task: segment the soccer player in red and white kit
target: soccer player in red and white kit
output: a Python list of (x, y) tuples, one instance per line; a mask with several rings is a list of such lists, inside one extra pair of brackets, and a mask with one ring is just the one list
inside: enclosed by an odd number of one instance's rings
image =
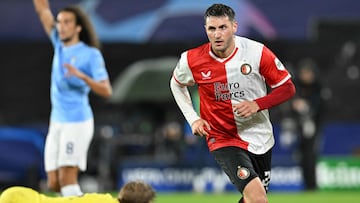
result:
[[(271, 162), (271, 150), (274, 144), (273, 129), (270, 121), (268, 109), (289, 100), (295, 93), (295, 86), (291, 80), (291, 76), (273, 52), (261, 43), (242, 37), (236, 36), (237, 26), (233, 9), (223, 4), (214, 4), (206, 10), (204, 17), (205, 21), (205, 28), (209, 42), (198, 47), (183, 52), (174, 71), (170, 83), (171, 90), (176, 101), (195, 135), (206, 137), (207, 142), (210, 152), (214, 155), (215, 159), (242, 195), (239, 202), (254, 203), (267, 203), (267, 192), (270, 178)], [(197, 84), (200, 100), (200, 116), (195, 112), (187, 86), (191, 86)], [(268, 85), (271, 89), (270, 93), (266, 93)]]

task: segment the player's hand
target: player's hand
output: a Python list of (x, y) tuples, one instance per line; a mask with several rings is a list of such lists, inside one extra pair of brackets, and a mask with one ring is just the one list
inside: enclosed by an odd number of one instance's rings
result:
[(64, 67), (69, 71), (66, 73), (66, 77), (75, 76), (81, 79), (83, 79), (85, 76), (86, 75), (77, 69), (77, 68), (70, 64), (64, 64)]
[(235, 113), (237, 115), (241, 117), (245, 118), (249, 117), (257, 112), (261, 108), (258, 105), (255, 101), (242, 101), (237, 104), (233, 105), (233, 110)]
[(201, 119), (199, 119), (192, 123), (191, 127), (192, 129), (192, 133), (195, 135), (203, 137), (208, 135), (208, 131), (211, 130), (209, 123), (205, 120), (200, 118)]
[(310, 106), (308, 102), (304, 99), (300, 98), (297, 98), (292, 101), (292, 106), (294, 110), (301, 114), (304, 114), (309, 112), (310, 110)]

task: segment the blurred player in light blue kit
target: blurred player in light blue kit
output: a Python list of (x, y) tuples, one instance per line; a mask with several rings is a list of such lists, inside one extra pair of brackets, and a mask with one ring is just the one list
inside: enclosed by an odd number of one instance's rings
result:
[(85, 13), (79, 7), (71, 6), (61, 9), (55, 19), (50, 9), (48, 0), (33, 0), (34, 6), (46, 33), (49, 37), (54, 49), (51, 80), (51, 102), (52, 108), (50, 118), (50, 124), (45, 146), (45, 169), (47, 173), (48, 183), (49, 188), (56, 192), (60, 192), (64, 196), (81, 195), (83, 194), (78, 183), (78, 176), (79, 170), (86, 171), (87, 152), (93, 136), (94, 128), (93, 113), (89, 101), (88, 95), (90, 90), (105, 98), (112, 96), (112, 90), (102, 54), (98, 49), (99, 44), (93, 28)]

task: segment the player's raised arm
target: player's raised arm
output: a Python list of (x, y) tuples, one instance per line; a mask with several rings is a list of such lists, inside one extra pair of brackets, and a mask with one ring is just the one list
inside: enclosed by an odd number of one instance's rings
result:
[(45, 31), (48, 34), (46, 35), (50, 35), (50, 34), (55, 22), (54, 17), (50, 9), (50, 8), (48, 0), (33, 0), (34, 6), (37, 13)]

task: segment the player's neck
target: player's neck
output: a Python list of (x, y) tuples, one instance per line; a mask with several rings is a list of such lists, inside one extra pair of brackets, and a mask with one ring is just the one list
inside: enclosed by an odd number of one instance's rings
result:
[(71, 46), (80, 42), (80, 39), (78, 37), (74, 37), (68, 40), (64, 40), (62, 41), (64, 46), (66, 47), (67, 46)]
[(234, 46), (230, 46), (230, 47), (223, 51), (219, 51), (215, 52), (212, 50), (211, 51), (215, 57), (216, 57), (222, 61), (226, 60), (228, 58), (233, 55), (233, 54), (236, 50), (235, 44)]
[(232, 55), (236, 49), (235, 44), (236, 43), (231, 43), (231, 45), (227, 48), (225, 50), (219, 51), (214, 51), (214, 49), (211, 50), (214, 55), (219, 58), (224, 59), (225, 59)]

